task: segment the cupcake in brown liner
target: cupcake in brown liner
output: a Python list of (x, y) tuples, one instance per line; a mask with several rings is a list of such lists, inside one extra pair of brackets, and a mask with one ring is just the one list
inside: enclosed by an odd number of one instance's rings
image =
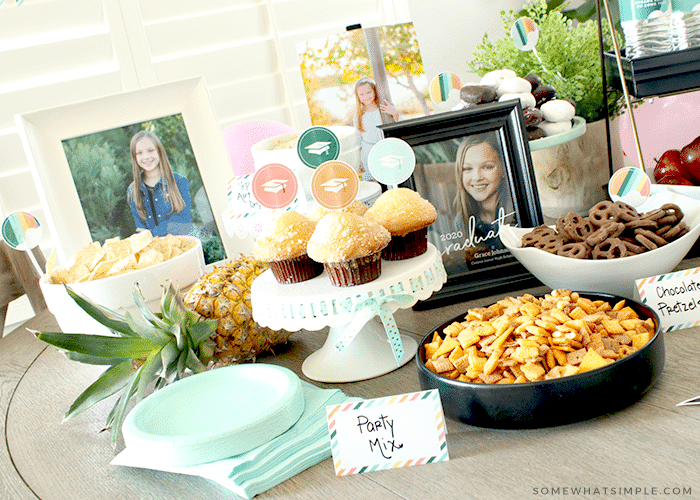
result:
[[(327, 209), (316, 203), (307, 214), (307, 217), (312, 220), (317, 222), (324, 216), (335, 211)], [(368, 206), (356, 200), (353, 201), (353, 202), (343, 209), (339, 210), (341, 212), (350, 212), (362, 216), (368, 211)]]
[(380, 224), (391, 233), (391, 241), (382, 253), (382, 257), (387, 260), (401, 260), (411, 258), (427, 252), (427, 229), (437, 218), (437, 211), (430, 202), (424, 199), (416, 192), (407, 188), (397, 188), (388, 190), (379, 197), (363, 216)]
[(381, 225), (356, 214), (348, 212), (333, 212), (324, 216), (318, 223), (308, 243), (307, 249), (309, 257), (323, 264), (333, 285), (342, 287), (359, 285), (377, 279), (381, 273), (381, 252), (387, 245), (391, 238), (389, 232)]
[(295, 211), (289, 211), (283, 213), (274, 219), (254, 245), (254, 257), (259, 260), (267, 262), (274, 276), (278, 282), (284, 284), (299, 283), (313, 278), (321, 274), (323, 270), (323, 265), (310, 259), (307, 253), (307, 244), (317, 224)]

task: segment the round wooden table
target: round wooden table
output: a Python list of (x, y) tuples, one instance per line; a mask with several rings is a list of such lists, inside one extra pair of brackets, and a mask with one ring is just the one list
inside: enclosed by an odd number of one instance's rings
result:
[[(658, 383), (638, 402), (619, 412), (583, 422), (551, 428), (526, 430), (497, 430), (472, 427), (453, 420), (447, 421), (449, 461), (337, 478), (330, 458), (265, 492), (257, 498), (322, 499), (334, 498), (415, 500), (453, 498), (476, 499), (543, 498), (686, 498), (700, 494), (697, 458), (700, 447), (700, 406), (675, 407), (678, 402), (700, 394), (700, 327), (666, 333), (667, 363)], [(0, 429), (5, 440), (0, 445), (0, 498), (10, 500), (38, 499), (49, 500), (180, 499), (184, 498), (235, 499), (234, 493), (204, 478), (110, 465), (110, 461), (123, 446), (121, 441), (115, 451), (110, 445), (108, 432), (100, 432), (113, 401), (103, 402), (64, 424), (61, 419), (74, 399), (103, 369), (72, 362), (52, 347), (47, 347), (22, 327), (0, 340)], [(425, 311), (401, 310), (395, 316), (401, 331), (419, 340), (433, 328), (470, 307), (488, 305), (507, 295), (542, 294), (548, 290), (543, 287), (491, 296)], [(321, 387), (337, 387), (352, 396), (368, 399), (420, 390), (414, 362), (375, 379), (345, 384), (314, 384)], [(301, 365), (306, 357), (324, 344), (327, 330), (315, 332), (301, 331), (292, 335), (290, 348), (273, 356), (262, 357), (258, 362), (278, 364), (290, 368), (302, 377)], [(58, 328), (52, 315), (46, 311), (28, 322), (27, 327), (47, 331)]]

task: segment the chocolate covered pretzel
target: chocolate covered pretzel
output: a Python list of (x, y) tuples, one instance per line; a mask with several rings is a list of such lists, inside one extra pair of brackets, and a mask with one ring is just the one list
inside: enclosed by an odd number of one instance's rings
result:
[(539, 226), (522, 237), (522, 245), (538, 248), (557, 255), (573, 258), (609, 259), (635, 255), (661, 247), (685, 235), (690, 229), (682, 220), (684, 215), (680, 207), (672, 203), (665, 204), (658, 208), (645, 213), (640, 213), (633, 207), (623, 202), (601, 201), (588, 211), (588, 217), (571, 212), (558, 219), (554, 228), (546, 226)]

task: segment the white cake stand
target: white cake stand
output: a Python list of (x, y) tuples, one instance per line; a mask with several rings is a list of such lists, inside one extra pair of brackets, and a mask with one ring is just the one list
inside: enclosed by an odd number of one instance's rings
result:
[(390, 372), (406, 364), (414, 357), (417, 350), (417, 342), (409, 336), (400, 335), (403, 347), (403, 356), (397, 360), (382, 323), (377, 315), (371, 318), (360, 330), (351, 342), (341, 352), (336, 344), (357, 314), (355, 308), (369, 299), (374, 298), (393, 314), (397, 309), (412, 307), (419, 300), (426, 300), (436, 291), (441, 289), (447, 278), (441, 256), (435, 246), (429, 243), (427, 252), (414, 258), (398, 261), (382, 260), (382, 273), (378, 279), (366, 284), (350, 287), (338, 287), (331, 285), (326, 272), (311, 280), (295, 284), (279, 284), (269, 270), (254, 280), (251, 289), (251, 302), (254, 320), (263, 326), (290, 331), (305, 329), (314, 331), (330, 327), (328, 337), (322, 348), (308, 356), (302, 366), (302, 372), (311, 380), (328, 383), (352, 382), (370, 379)]

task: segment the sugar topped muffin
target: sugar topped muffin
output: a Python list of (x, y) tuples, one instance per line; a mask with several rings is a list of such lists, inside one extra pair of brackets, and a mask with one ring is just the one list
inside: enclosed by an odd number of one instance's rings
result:
[(392, 237), (392, 241), (383, 251), (383, 258), (390, 260), (400, 260), (423, 254), (427, 249), (427, 229), (437, 218), (436, 208), (428, 201), (422, 198), (417, 192), (407, 188), (396, 188), (385, 191), (365, 213), (364, 217), (380, 224), (388, 230)]
[(269, 264), (271, 271), (279, 283), (294, 283), (305, 281), (321, 274), (323, 267), (308, 257), (307, 252), (307, 244), (314, 231), (316, 223), (295, 211), (287, 211), (274, 218), (255, 242), (254, 247), (254, 257)]
[[(323, 207), (316, 202), (306, 216), (310, 219), (317, 222), (324, 216), (333, 211)], [(355, 199), (352, 203), (340, 211), (343, 212), (349, 212), (354, 213), (361, 216), (365, 214), (369, 207), (366, 205), (356, 200)]]
[(387, 246), (392, 236), (382, 225), (350, 212), (331, 212), (323, 217), (317, 224), (307, 246), (308, 255), (312, 259), (323, 264), (333, 285), (338, 286), (352, 286), (368, 282), (378, 278), (381, 272), (381, 250)]

